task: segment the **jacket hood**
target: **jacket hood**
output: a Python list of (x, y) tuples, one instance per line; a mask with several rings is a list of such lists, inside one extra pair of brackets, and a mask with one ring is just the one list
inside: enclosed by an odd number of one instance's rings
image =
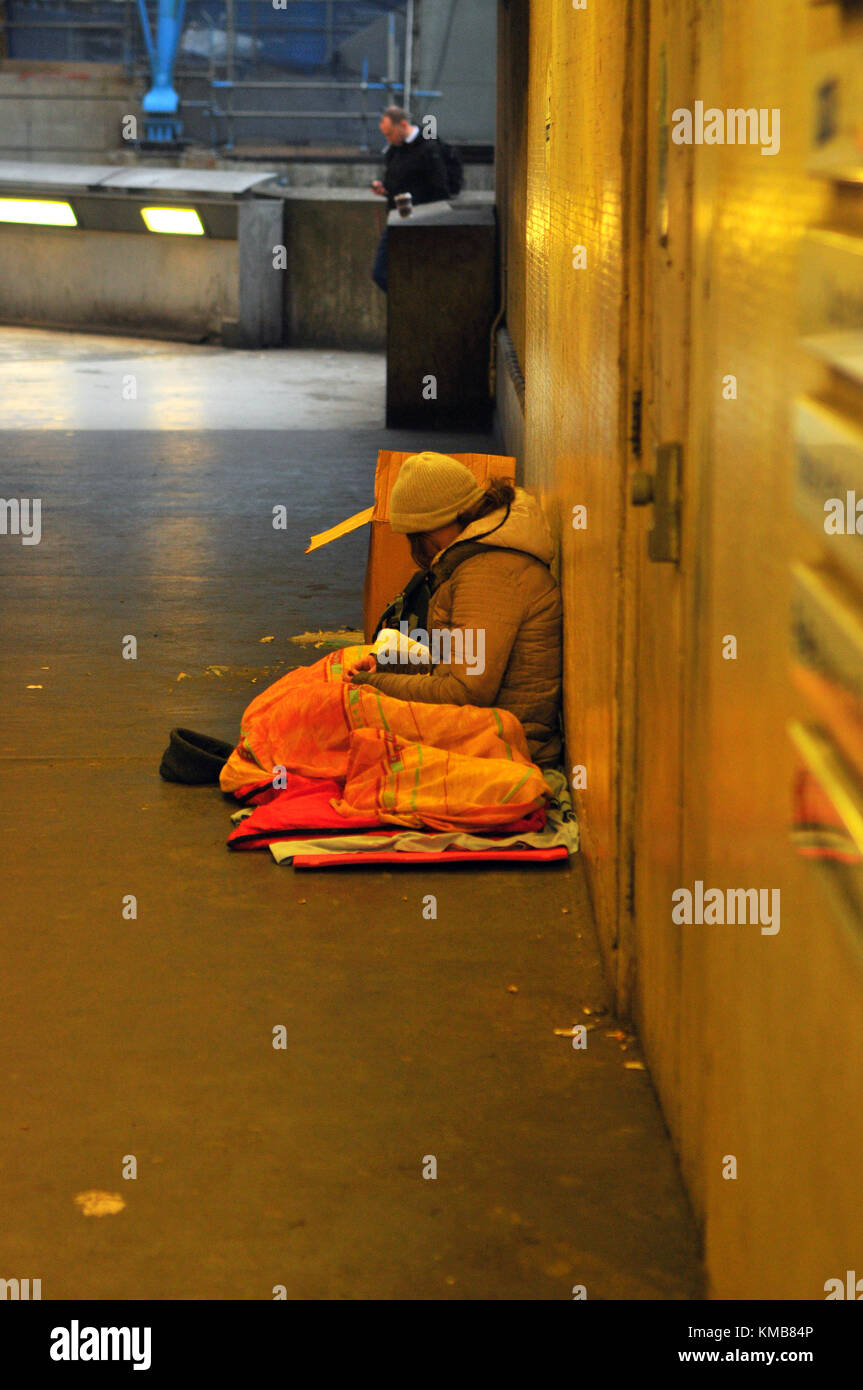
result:
[(452, 545), (456, 546), (466, 540), (485, 542), (492, 547), (509, 549), (527, 552), (548, 566), (554, 555), (554, 545), (551, 532), (539, 502), (521, 488), (516, 488), (516, 494), (507, 518), (506, 508), (502, 508), (468, 525)]

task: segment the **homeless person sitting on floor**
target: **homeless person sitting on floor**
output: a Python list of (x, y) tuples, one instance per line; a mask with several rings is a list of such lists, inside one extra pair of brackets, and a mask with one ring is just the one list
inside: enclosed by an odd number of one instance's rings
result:
[(370, 831), (382, 826), (503, 835), (542, 831), (555, 795), (548, 780), (560, 755), (561, 607), (559, 588), (549, 572), (552, 540), (537, 501), (504, 480), (480, 486), (468, 468), (448, 456), (427, 452), (405, 460), (391, 494), (389, 516), (394, 531), (409, 536), (412, 553), (421, 567), (384, 615), (373, 643), (341, 648), (307, 667), (293, 669), (255, 697), (243, 714), (240, 742), (219, 771), (222, 790), (255, 809), (228, 840), (251, 846), (301, 829)]
[[(562, 654), (560, 591), (548, 568), (554, 550), (550, 532), (537, 500), (508, 481), (495, 479), (482, 486), (466, 466), (446, 455), (427, 451), (404, 461), (390, 497), (389, 520), (393, 532), (408, 535), (413, 558), (421, 569), (381, 620), (375, 654), (362, 656), (347, 668), (347, 676), (354, 684), (367, 684), (398, 700), (460, 706), (496, 707), (514, 713), (524, 729), (531, 758), (539, 767), (555, 764), (560, 758), (559, 718)], [(423, 652), (406, 638), (409, 632), (427, 649)]]

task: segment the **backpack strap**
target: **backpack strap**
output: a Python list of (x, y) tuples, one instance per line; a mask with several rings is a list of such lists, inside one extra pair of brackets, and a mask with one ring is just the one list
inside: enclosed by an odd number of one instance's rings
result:
[(426, 570), (417, 570), (399, 594), (394, 597), (381, 616), (375, 628), (373, 639), (385, 628), (397, 628), (400, 622), (407, 621), (411, 628), (425, 627), (431, 593), (431, 573)]
[(431, 587), (433, 592), (443, 583), (449, 579), (459, 565), (478, 554), (485, 553), (491, 550), (506, 548), (490, 546), (479, 540), (469, 540), (462, 542), (457, 542), (450, 547), (439, 562), (433, 566), (430, 572), (432, 583)]

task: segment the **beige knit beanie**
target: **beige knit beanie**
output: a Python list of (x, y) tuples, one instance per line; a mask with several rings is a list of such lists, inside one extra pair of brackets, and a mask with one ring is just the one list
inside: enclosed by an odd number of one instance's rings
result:
[(389, 520), (392, 531), (399, 534), (433, 531), (454, 521), (459, 514), (476, 504), (485, 495), (486, 489), (466, 466), (450, 456), (430, 451), (409, 457), (402, 465), (390, 497)]

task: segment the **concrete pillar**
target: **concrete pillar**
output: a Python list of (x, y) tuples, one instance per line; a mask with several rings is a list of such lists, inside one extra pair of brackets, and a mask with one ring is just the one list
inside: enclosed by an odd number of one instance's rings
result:
[(283, 341), (283, 298), (282, 271), (274, 268), (274, 248), (283, 245), (284, 210), (281, 199), (251, 199), (238, 204), (238, 223), (239, 303), (235, 345), (248, 348), (277, 346)]

